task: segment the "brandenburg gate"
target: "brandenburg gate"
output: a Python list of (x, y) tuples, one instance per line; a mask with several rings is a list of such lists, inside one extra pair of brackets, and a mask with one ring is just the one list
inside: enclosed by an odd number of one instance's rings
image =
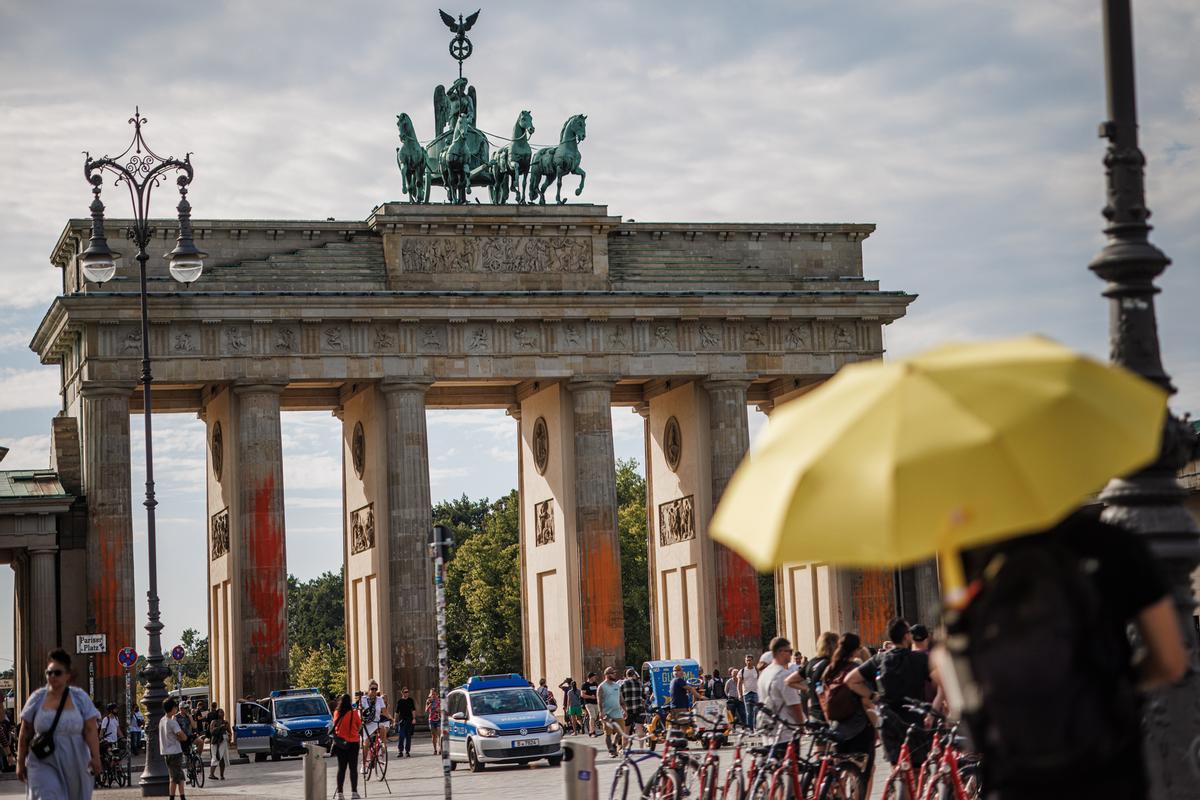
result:
[[(644, 418), (654, 655), (699, 658), (704, 665), (730, 665), (761, 647), (757, 576), (747, 564), (705, 534), (710, 513), (748, 445), (748, 406), (765, 410), (807, 391), (848, 363), (883, 356), (882, 326), (902, 316), (913, 295), (881, 289), (863, 275), (862, 244), (875, 228), (867, 224), (626, 223), (599, 205), (443, 205), (386, 203), (362, 221), (197, 220), (197, 243), (211, 255), (204, 279), (186, 288), (169, 280), (163, 259), (150, 261), (154, 410), (198, 414), (207, 424), (208, 606), (213, 700), (221, 705), (288, 684), (284, 494), (280, 415), (287, 410), (329, 409), (343, 425), (343, 528), (349, 681), (353, 688), (375, 676), (390, 695), (403, 683), (419, 693), (437, 683), (430, 541), (431, 505), (425, 411), (429, 408), (503, 408), (517, 422), (521, 510), (521, 584), (526, 674), (550, 680), (625, 661), (611, 407), (627, 406)], [(88, 516), (85, 614), (112, 643), (135, 640), (129, 415), (139, 410), (140, 329), (136, 285), (120, 277), (100, 288), (83, 281), (77, 260), (90, 235), (88, 220), (71, 220), (59, 239), (51, 259), (62, 270), (63, 292), (50, 307), (32, 343), (44, 362), (61, 364), (65, 416), (77, 418)], [(778, 575), (781, 628), (799, 639), (826, 622), (851, 627), (862, 577), (799, 565)], [(114, 660), (98, 661), (97, 695), (117, 697), (119, 674)], [(174, 229), (163, 224), (163, 252)]]

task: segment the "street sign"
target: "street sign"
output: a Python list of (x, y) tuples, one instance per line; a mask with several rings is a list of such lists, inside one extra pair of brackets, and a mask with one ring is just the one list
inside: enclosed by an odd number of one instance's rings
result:
[(133, 667), (138, 657), (136, 651), (131, 647), (123, 647), (118, 654), (118, 660), (121, 665), (128, 669)]
[(184, 647), (181, 645), (176, 645), (171, 651), (170, 656), (176, 661), (182, 661), (185, 657), (186, 653)]
[(10, 678), (0, 678), (0, 691), (10, 690), (14, 689), (14, 679)]
[(77, 635), (76, 640), (76, 653), (83, 655), (105, 654), (107, 650), (106, 639), (106, 634), (87, 634), (85, 635)]

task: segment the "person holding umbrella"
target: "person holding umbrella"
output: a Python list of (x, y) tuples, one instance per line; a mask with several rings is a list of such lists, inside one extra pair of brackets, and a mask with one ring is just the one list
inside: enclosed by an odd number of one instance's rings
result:
[[(821, 561), (842, 566), (895, 566), (936, 556), (947, 605), (948, 644), (934, 655), (951, 705), (960, 709), (984, 758), (988, 791), (1001, 798), (1083, 797), (1130, 798), (1145, 796), (1136, 688), (1177, 681), (1186, 671), (1186, 656), (1175, 611), (1143, 543), (1130, 533), (1073, 511), (1104, 482), (1147, 466), (1160, 455), (1167, 391), (1120, 367), (1102, 364), (1039, 336), (969, 345), (948, 345), (906, 360), (851, 365), (807, 396), (782, 406), (728, 485), (709, 527), (714, 539), (736, 550), (762, 572), (786, 561)], [(1123, 628), (1134, 624), (1147, 650), (1142, 668), (1134, 669)]]

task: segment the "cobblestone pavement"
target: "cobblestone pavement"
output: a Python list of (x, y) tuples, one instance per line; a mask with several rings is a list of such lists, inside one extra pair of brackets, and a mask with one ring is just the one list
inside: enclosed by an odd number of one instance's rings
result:
[[(543, 761), (528, 766), (510, 767), (489, 766), (481, 773), (470, 773), (462, 764), (452, 775), (452, 790), (455, 798), (506, 798), (510, 800), (560, 800), (565, 797), (563, 768), (550, 767)], [(293, 758), (275, 762), (235, 764), (227, 768), (227, 781), (208, 781), (203, 789), (188, 788), (188, 798), (254, 798), (295, 800), (304, 796), (301, 759)], [(428, 741), (417, 740), (411, 759), (390, 759), (388, 770), (388, 787), (375, 779), (358, 787), (364, 798), (390, 796), (401, 798), (440, 798), (443, 794), (440, 759), (433, 757)], [(569, 736), (567, 740), (591, 744), (599, 741), (596, 775), (601, 800), (606, 800), (616, 762), (603, 750), (603, 740)], [(141, 796), (136, 787), (125, 789), (103, 789), (95, 791), (94, 800), (130, 800)], [(2, 781), (0, 785), (0, 797), (24, 797), (24, 785), (14, 781)], [(337, 760), (330, 758), (326, 760), (328, 797), (333, 798)], [(877, 768), (873, 798), (881, 797), (886, 763)], [(730, 750), (722, 750), (723, 764), (728, 762)], [(345, 797), (350, 797), (348, 777)]]

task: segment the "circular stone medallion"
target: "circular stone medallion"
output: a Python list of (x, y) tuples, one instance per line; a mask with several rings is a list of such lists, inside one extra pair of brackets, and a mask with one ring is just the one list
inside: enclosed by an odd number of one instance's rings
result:
[(672, 415), (665, 424), (663, 438), (663, 449), (666, 462), (668, 466), (673, 472), (677, 470), (680, 462), (682, 451), (682, 436), (680, 426), (676, 417)]
[(353, 469), (357, 477), (361, 479), (363, 474), (365, 462), (365, 436), (361, 421), (357, 422), (353, 431), (351, 445), (351, 456)]
[(549, 454), (549, 443), (548, 428), (544, 417), (539, 417), (534, 424), (532, 444), (535, 468), (539, 474), (544, 474), (548, 464)]
[(218, 420), (214, 425), (211, 437), (210, 447), (211, 451), (211, 461), (214, 478), (219, 482), (221, 480), (223, 465), (223, 435), (221, 423)]

